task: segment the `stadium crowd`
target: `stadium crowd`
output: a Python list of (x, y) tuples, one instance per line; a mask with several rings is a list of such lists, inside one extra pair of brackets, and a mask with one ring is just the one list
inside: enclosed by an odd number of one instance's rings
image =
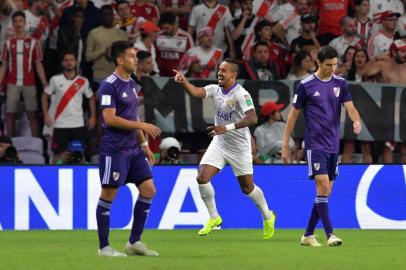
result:
[[(15, 160), (19, 160), (17, 151), (5, 150), (14, 143), (10, 138), (25, 136), (42, 139), (45, 151), (38, 151), (51, 163), (82, 163), (96, 161), (99, 133), (95, 95), (101, 82), (113, 72), (114, 66), (109, 57), (109, 48), (114, 41), (130, 40), (138, 50), (139, 67), (133, 78), (137, 83), (141, 120), (144, 116), (142, 103), (143, 89), (140, 81), (143, 76), (155, 76), (174, 77), (173, 69), (181, 70), (188, 78), (205, 79), (215, 78), (218, 64), (227, 56), (240, 60), (240, 78), (252, 80), (300, 80), (315, 71), (317, 51), (321, 46), (330, 45), (339, 52), (339, 65), (336, 74), (355, 82), (377, 82), (406, 85), (406, 0), (202, 0), (119, 0), (0, 0), (0, 44), (1, 56), (0, 79), (2, 86), (0, 101), (0, 146), (0, 160), (11, 160), (2, 157), (7, 153)], [(280, 113), (281, 106), (271, 101), (258, 108), (264, 120), (253, 133), (253, 146), (254, 161), (258, 163), (279, 162), (283, 125)], [(342, 152), (342, 162), (406, 162), (406, 145), (392, 142), (364, 142), (344, 140)], [(207, 137), (199, 149), (190, 153), (184, 145), (190, 145), (187, 136), (180, 134), (165, 134), (168, 138), (150, 142), (152, 150), (159, 155), (158, 163), (182, 164), (182, 156), (196, 162), (208, 144)], [(292, 139), (290, 146), (297, 163), (303, 159), (301, 141)], [(17, 150), (29, 147), (22, 143)]]

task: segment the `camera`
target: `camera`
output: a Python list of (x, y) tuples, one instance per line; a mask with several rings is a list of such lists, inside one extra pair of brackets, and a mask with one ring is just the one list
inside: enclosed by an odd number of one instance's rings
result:
[(4, 156), (0, 157), (0, 163), (4, 163), (15, 164), (21, 163), (20, 158), (19, 160), (17, 149), (13, 146), (9, 146), (5, 149)]
[(63, 164), (82, 164), (83, 162), (83, 153), (79, 151), (69, 152), (70, 151), (66, 152), (65, 152), (63, 156)]
[(174, 162), (178, 160), (179, 158), (180, 151), (179, 150), (177, 147), (171, 147), (167, 149), (167, 156), (164, 158), (168, 161)]

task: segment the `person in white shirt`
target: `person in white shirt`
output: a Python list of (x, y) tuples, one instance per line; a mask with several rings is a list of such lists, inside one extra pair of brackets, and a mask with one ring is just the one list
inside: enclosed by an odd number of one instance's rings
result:
[(232, 44), (229, 31), (227, 27), (232, 20), (232, 17), (228, 7), (217, 3), (217, 0), (203, 0), (202, 4), (194, 6), (190, 15), (188, 31), (191, 36), (194, 31), (199, 31), (201, 28), (209, 26), (214, 30), (214, 46), (218, 47), (224, 51), (228, 48), (228, 44)]
[(342, 35), (332, 40), (329, 44), (329, 46), (330, 46), (337, 50), (338, 55), (338, 59), (341, 59), (345, 52), (348, 46), (356, 46), (361, 43), (359, 42), (361, 41), (356, 35), (357, 32), (356, 27), (356, 19), (352, 17), (346, 16), (347, 17), (343, 17), (341, 21)]
[[(90, 88), (89, 83), (87, 79), (77, 74), (76, 70), (77, 60), (75, 54), (71, 52), (65, 52), (63, 59), (64, 73), (51, 77), (49, 85), (44, 91), (41, 99), (45, 125), (53, 128), (51, 148), (54, 154), (51, 161), (53, 163), (60, 158), (62, 153), (66, 150), (69, 143), (74, 140), (80, 140), (84, 145), (84, 140), (86, 136), (85, 124), (82, 106), (83, 94), (88, 99), (90, 114), (87, 124), (88, 129), (93, 129), (96, 124), (96, 106), (94, 94)], [(56, 95), (51, 104), (49, 101), (52, 95)]]
[(393, 42), (396, 30), (397, 21), (400, 16), (400, 13), (395, 13), (389, 10), (384, 12), (380, 15), (380, 19), (382, 23), (382, 29), (374, 33), (370, 38), (368, 45), (368, 49), (367, 49), (369, 57), (372, 58), (388, 53), (390, 46)]
[(10, 0), (0, 0), (0, 53), (3, 48), (5, 42), (6, 42), (7, 38), (6, 36), (8, 27), (11, 26), (11, 21), (12, 15), (17, 9), (13, 2)]
[(201, 78), (215, 78), (216, 69), (223, 59), (223, 53), (221, 49), (213, 46), (213, 30), (209, 27), (203, 27), (197, 34), (197, 38), (199, 46), (194, 47), (188, 50), (180, 62), (179, 66), (181, 70), (186, 72), (189, 68), (189, 65), (186, 64), (191, 62), (185, 60), (192, 56), (196, 56), (200, 63), (202, 71), (201, 72)]
[(193, 85), (187, 80), (183, 74), (175, 70), (175, 81), (183, 85), (186, 91), (193, 97), (206, 98), (210, 97), (214, 99), (215, 125), (208, 128), (210, 136), (214, 137), (200, 163), (199, 173), (197, 179), (201, 196), (210, 214), (210, 218), (206, 225), (197, 233), (202, 236), (211, 233), (214, 228), (218, 227), (222, 224), (222, 220), (216, 208), (214, 189), (210, 182), (213, 177), (229, 162), (233, 171), (239, 182), (242, 192), (248, 196), (255, 204), (261, 212), (264, 220), (264, 226), (263, 235), (264, 239), (268, 239), (272, 237), (274, 233), (275, 213), (270, 211), (262, 190), (253, 183), (253, 161), (251, 147), (251, 138), (249, 127), (257, 123), (257, 117), (252, 99), (249, 93), (240, 85), (236, 82), (239, 69), (239, 64), (236, 60), (226, 59), (220, 65), (218, 71), (218, 84), (213, 84), (202, 87), (197, 87)]
[(159, 74), (159, 69), (158, 65), (156, 61), (156, 48), (154, 44), (156, 40), (157, 34), (161, 29), (156, 25), (153, 23), (149, 21), (144, 21), (140, 26), (140, 37), (138, 37), (134, 44), (134, 48), (138, 50), (146, 51), (150, 53), (152, 58), (153, 64), (153, 69), (155, 73)]

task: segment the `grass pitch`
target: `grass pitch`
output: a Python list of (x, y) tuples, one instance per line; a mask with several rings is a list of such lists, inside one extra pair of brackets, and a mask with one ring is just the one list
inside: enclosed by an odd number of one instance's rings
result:
[[(19, 269), (25, 270), (30, 269), (74, 270), (79, 269), (113, 270), (126, 269), (148, 270), (152, 269), (179, 270), (185, 269), (190, 270), (215, 270), (228, 269), (232, 270), (245, 269), (254, 270), (265, 269), (269, 270), (278, 269), (337, 269), (341, 270), (352, 269), (385, 270), (406, 269), (406, 231), (337, 230), (337, 235), (343, 239), (343, 246), (332, 248), (326, 247), (324, 232), (319, 229), (318, 234), (323, 247), (319, 248), (300, 247), (299, 242), (303, 230), (277, 230), (274, 237), (268, 241), (262, 240), (261, 231), (257, 230), (224, 230), (216, 231), (206, 237), (200, 237), (196, 235), (197, 230), (180, 230), (168, 231), (146, 230), (143, 239), (150, 247), (157, 250), (161, 256), (153, 258), (149, 257), (101, 258), (97, 256), (97, 232), (93, 231), (0, 231), (0, 269), (4, 270)], [(129, 231), (112, 230), (110, 234), (110, 242), (113, 247), (122, 251), (129, 235)]]

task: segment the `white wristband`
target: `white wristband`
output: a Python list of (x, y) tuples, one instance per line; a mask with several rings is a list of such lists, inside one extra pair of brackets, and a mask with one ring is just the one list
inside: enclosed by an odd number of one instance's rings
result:
[(228, 131), (236, 129), (235, 124), (233, 123), (231, 124), (229, 124), (225, 126), (226, 130)]
[(143, 148), (144, 148), (148, 146), (148, 142), (146, 141), (145, 141), (139, 145)]

